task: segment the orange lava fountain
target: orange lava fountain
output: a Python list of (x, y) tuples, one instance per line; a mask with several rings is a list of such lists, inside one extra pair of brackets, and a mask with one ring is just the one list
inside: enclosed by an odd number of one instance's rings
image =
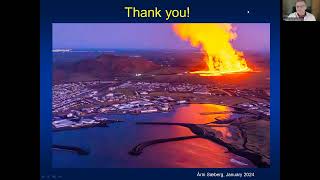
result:
[(221, 24), (223, 23), (215, 24), (207, 23), (201, 24), (197, 23), (195, 24), (189, 23), (187, 24), (174, 24), (173, 27), (174, 32), (183, 40), (189, 42), (194, 47), (202, 48), (201, 49), (206, 55), (204, 59), (207, 65), (207, 69), (198, 71), (190, 72), (193, 74), (198, 74), (201, 76), (218, 76), (226, 74), (252, 71), (247, 65), (242, 52), (235, 50), (232, 46), (231, 41), (237, 39), (237, 34), (232, 31), (232, 24)]

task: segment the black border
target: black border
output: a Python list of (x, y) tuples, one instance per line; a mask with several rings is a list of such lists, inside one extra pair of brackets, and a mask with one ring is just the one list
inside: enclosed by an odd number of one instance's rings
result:
[(9, 123), (1, 126), (5, 133), (2, 137), (10, 143), (1, 146), (10, 153), (1, 155), (6, 159), (8, 159), (8, 163), (2, 164), (10, 169), (4, 173), (9, 173), (9, 178), (3, 177), (5, 179), (39, 179), (40, 171), (40, 108), (40, 86), (39, 82), (40, 76), (40, 20), (40, 0), (35, 1), (30, 1), (12, 2), (12, 6), (3, 6), (3, 9), (9, 9), (2, 18), (9, 19), (9, 23), (3, 23), (3, 28), (9, 30), (8, 33), (3, 34), (3, 37), (8, 38), (8, 43), (3, 43), (8, 49), (1, 51), (9, 56), (2, 58), (2, 71), (6, 73), (2, 77), (10, 82), (2, 85), (9, 91), (2, 96), (9, 99), (8, 103), (3, 103), (8, 109), (2, 111), (4, 115), (1, 122)]
[(280, 83), (280, 109), (280, 155), (281, 179), (292, 179), (291, 176), (297, 179), (311, 179), (317, 172), (312, 172), (309, 168), (313, 166), (311, 162), (314, 161), (317, 155), (315, 146), (317, 134), (318, 128), (315, 124), (318, 118), (316, 114), (320, 110), (317, 110), (317, 103), (316, 99), (317, 95), (318, 79), (320, 70), (317, 62), (320, 58), (320, 41), (316, 39), (320, 37), (320, 21), (310, 22), (304, 22), (284, 21), (282, 18), (282, 1), (280, 1), (281, 5), (280, 18)]

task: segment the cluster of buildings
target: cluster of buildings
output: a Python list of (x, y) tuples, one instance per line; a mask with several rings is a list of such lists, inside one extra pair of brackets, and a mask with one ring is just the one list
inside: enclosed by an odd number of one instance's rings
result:
[(147, 82), (134, 82), (129, 81), (113, 87), (109, 87), (109, 91), (114, 91), (118, 89), (122, 89), (129, 88), (136, 92), (136, 95), (147, 95), (151, 92), (158, 92), (181, 93), (190, 93), (202, 95), (223, 96), (252, 97), (256, 97), (264, 99), (270, 97), (270, 90), (260, 89), (248, 89), (226, 88), (219, 88), (212, 84), (198, 84), (182, 83), (178, 84), (172, 83), (163, 83), (153, 82), (155, 83)]
[[(174, 104), (181, 104), (189, 102), (187, 100), (175, 99), (169, 96), (149, 96), (149, 93), (156, 91), (161, 91), (168, 87), (170, 83), (157, 83), (137, 82), (133, 83), (129, 81), (116, 86), (109, 82), (107, 88), (98, 89), (93, 87), (97, 87), (106, 82), (94, 81), (92, 82), (85, 82), (71, 83), (56, 85), (53, 88), (53, 101), (52, 110), (54, 115), (60, 116), (64, 116), (68, 118), (75, 117), (82, 117), (89, 114), (102, 113), (134, 113), (136, 114), (141, 113), (164, 112), (170, 111)], [(133, 94), (129, 95), (120, 91), (123, 89), (134, 92)]]
[(105, 84), (112, 84), (116, 82), (108, 81), (91, 81), (89, 82), (85, 82), (69, 83), (54, 85), (52, 91), (53, 89), (52, 100), (52, 112), (55, 113), (67, 111), (70, 109), (75, 109), (78, 107), (85, 106), (89, 106), (97, 102), (104, 102), (97, 97), (99, 91), (93, 88), (92, 87)]
[(209, 88), (211, 88), (211, 86), (209, 85), (196, 84), (182, 83), (184, 84), (179, 84), (172, 86), (171, 85), (168, 89), (169, 92), (173, 92), (188, 93), (200, 93), (209, 92)]
[[(127, 102), (118, 104), (113, 104), (109, 106), (99, 109), (99, 112), (104, 113), (131, 113), (136, 114), (143, 113), (162, 112), (166, 112), (171, 110), (174, 103), (179, 103), (179, 101), (175, 101), (173, 98), (169, 97), (159, 96), (160, 97), (149, 98), (151, 99), (144, 98), (140, 98), (142, 99)], [(186, 100), (185, 103), (187, 102)]]
[(210, 84), (208, 85), (200, 84), (196, 84), (182, 83), (184, 84), (179, 84), (174, 86), (170, 86), (168, 89), (169, 92), (189, 93), (192, 93), (198, 95), (202, 95), (219, 96), (231, 96), (230, 93), (229, 93), (223, 89), (218, 88), (215, 86)]
[(168, 83), (160, 83), (154, 82), (156, 83), (146, 82), (134, 82), (128, 81), (126, 82), (114, 87), (110, 87), (109, 90), (112, 91), (117, 90), (115, 89), (120, 89), (129, 88), (134, 90), (138, 92), (142, 92), (144, 93), (158, 91), (166, 91), (166, 88), (170, 86), (170, 84)]
[(81, 95), (90, 94), (93, 90), (87, 88), (87, 86), (81, 83), (70, 83), (66, 84), (61, 84), (53, 86), (52, 105), (53, 112), (64, 111), (75, 107), (79, 102), (85, 104), (90, 102), (84, 101), (81, 97), (80, 99)]
[(245, 103), (241, 103), (236, 105), (236, 107), (238, 107), (244, 109), (249, 112), (259, 115), (260, 114), (262, 114), (266, 116), (270, 116), (270, 104), (268, 103), (263, 102), (259, 102), (251, 103), (247, 102)]
[(95, 119), (87, 118), (60, 118), (54, 117), (56, 118), (52, 121), (52, 125), (54, 130), (71, 129), (76, 128), (91, 127), (105, 125), (108, 119), (104, 118), (93, 118)]
[[(128, 113), (137, 114), (141, 113), (164, 112), (172, 110), (174, 105), (188, 103), (189, 101), (188, 97), (192, 98), (191, 94), (197, 95), (220, 96), (256, 97), (267, 97), (267, 96), (264, 90), (256, 89), (244, 89), (228, 88), (220, 89), (212, 85), (195, 84), (183, 83), (177, 84), (150, 82), (135, 82), (127, 81), (123, 83), (118, 83), (114, 81), (92, 81), (90, 82), (82, 82), (61, 84), (53, 86), (53, 96), (52, 111), (54, 116), (65, 116), (66, 118), (83, 117), (89, 114), (106, 113)], [(238, 105), (251, 111), (255, 111), (269, 116), (270, 114), (269, 105), (261, 102), (249, 103), (238, 104)], [(170, 96), (170, 93), (185, 93), (190, 94), (185, 96)]]
[(265, 99), (269, 99), (270, 97), (270, 89), (257, 89), (259, 88), (251, 89), (239, 89), (236, 88), (232, 89), (225, 89), (225, 91), (228, 91), (230, 93), (234, 96), (239, 97), (249, 97)]
[(195, 84), (183, 83), (179, 84), (171, 83), (160, 83), (156, 82), (152, 83), (148, 82), (134, 82), (128, 81), (126, 82), (114, 87), (110, 87), (109, 90), (112, 91), (119, 89), (129, 88), (135, 91), (137, 95), (147, 95), (151, 92), (165, 92), (176, 93), (174, 92), (181, 93), (190, 93), (206, 95), (227, 95), (226, 93), (222, 92), (213, 85)]

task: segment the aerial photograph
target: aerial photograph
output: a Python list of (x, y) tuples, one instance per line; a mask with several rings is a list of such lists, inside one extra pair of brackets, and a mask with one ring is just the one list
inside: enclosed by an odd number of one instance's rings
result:
[(52, 168), (270, 168), (270, 23), (264, 23), (105, 23), (52, 23), (52, 59), (47, 60), (52, 62), (52, 119), (47, 119), (52, 125)]

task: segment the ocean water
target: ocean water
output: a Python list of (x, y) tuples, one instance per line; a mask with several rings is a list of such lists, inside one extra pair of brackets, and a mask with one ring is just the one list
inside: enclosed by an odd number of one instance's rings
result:
[(199, 113), (208, 112), (219, 112), (231, 110), (229, 107), (211, 104), (189, 104), (176, 107), (173, 111), (166, 113), (155, 113), (135, 115), (103, 115), (106, 117), (123, 120), (125, 122), (111, 124), (107, 127), (89, 128), (58, 132), (53, 132), (53, 143), (61, 145), (70, 145), (80, 147), (90, 151), (90, 154), (81, 156), (73, 152), (61, 150), (53, 150), (52, 157), (52, 166), (55, 168), (239, 168), (243, 168), (256, 167), (248, 160), (229, 152), (226, 148), (206, 139), (199, 138), (156, 144), (145, 148), (140, 156), (133, 156), (128, 153), (135, 146), (143, 142), (157, 139), (190, 136), (194, 135), (189, 129), (181, 126), (163, 125), (137, 125), (136, 122), (177, 122), (201, 124), (212, 122), (216, 116), (219, 119), (229, 118), (233, 114), (222, 114), (202, 115)]

